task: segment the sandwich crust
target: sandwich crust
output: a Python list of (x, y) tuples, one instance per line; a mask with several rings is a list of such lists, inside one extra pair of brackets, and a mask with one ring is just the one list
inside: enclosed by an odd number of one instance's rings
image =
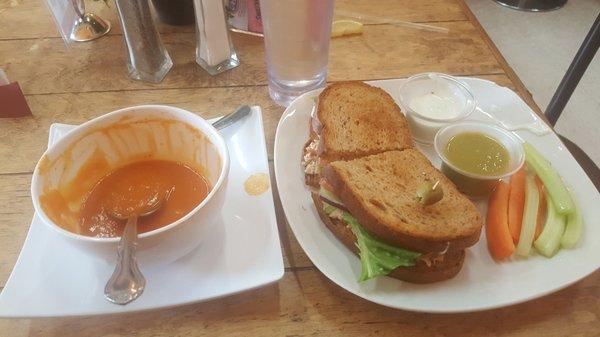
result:
[[(464, 250), (456, 250), (452, 251), (448, 251), (443, 255), (443, 259), (428, 264), (422, 260), (418, 260), (414, 267), (399, 267), (392, 271), (388, 276), (405, 281), (413, 283), (429, 283), (443, 281), (454, 277), (461, 269), (465, 258), (465, 254)], [(358, 256), (359, 251), (356, 245), (356, 237), (352, 231), (343, 220), (333, 219), (325, 214), (322, 206), (322, 202), (317, 193), (312, 193), (313, 202), (322, 221), (333, 234), (349, 249)]]
[[(454, 184), (433, 166), (425, 156), (415, 149), (409, 149), (402, 151), (392, 151), (348, 161), (336, 161), (324, 167), (321, 175), (332, 187), (334, 192), (344, 203), (365, 229), (389, 244), (420, 252), (432, 252), (448, 250), (462, 250), (476, 243), (479, 239), (483, 222), (474, 204), (458, 191)], [(439, 180), (444, 193), (443, 199), (433, 205), (423, 206), (416, 200), (416, 190), (423, 182)]]

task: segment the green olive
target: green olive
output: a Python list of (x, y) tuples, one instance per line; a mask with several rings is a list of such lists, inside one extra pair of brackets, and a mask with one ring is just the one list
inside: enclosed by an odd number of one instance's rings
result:
[(416, 194), (418, 202), (425, 206), (434, 204), (439, 201), (443, 198), (444, 194), (443, 190), (439, 181), (431, 182), (428, 181), (421, 184), (417, 189)]

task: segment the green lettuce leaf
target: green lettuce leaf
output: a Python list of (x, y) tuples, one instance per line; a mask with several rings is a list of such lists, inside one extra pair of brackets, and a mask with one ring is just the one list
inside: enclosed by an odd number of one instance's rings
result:
[[(399, 267), (405, 267), (414, 266), (421, 254), (393, 246), (380, 241), (364, 229), (357, 219), (347, 212), (343, 212), (342, 218), (350, 227), (357, 238), (357, 245), (361, 262), (362, 271), (358, 281), (361, 282), (380, 276), (388, 275), (393, 270)], [(323, 206), (325, 213), (329, 215), (334, 211), (339, 209), (324, 202)]]

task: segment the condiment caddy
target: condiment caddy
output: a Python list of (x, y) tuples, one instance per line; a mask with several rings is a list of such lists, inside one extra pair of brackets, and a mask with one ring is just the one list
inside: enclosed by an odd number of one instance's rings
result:
[[(130, 78), (151, 83), (160, 83), (173, 66), (173, 62), (163, 43), (153, 18), (148, 1), (132, 0), (133, 1), (115, 0), (127, 53), (127, 67)], [(197, 42), (196, 55), (196, 62), (211, 75), (215, 75), (238, 66), (239, 60), (232, 43), (227, 25), (225, 9), (222, 1), (204, 0), (193, 0)], [(55, 17), (57, 24), (65, 42), (78, 41), (87, 41), (101, 37), (109, 31), (110, 27), (109, 23), (90, 13), (85, 13), (85, 8), (82, 0), (72, 0), (72, 7), (56, 0), (46, 0), (50, 9)], [(157, 1), (158, 5), (167, 5)]]

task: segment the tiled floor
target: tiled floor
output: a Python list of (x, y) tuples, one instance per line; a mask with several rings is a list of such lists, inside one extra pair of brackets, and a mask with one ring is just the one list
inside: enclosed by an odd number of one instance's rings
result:
[[(532, 94), (534, 99), (541, 109), (545, 110), (557, 87), (589, 29), (600, 11), (600, 0), (569, 0), (565, 7), (555, 11), (542, 13), (521, 12), (503, 7), (490, 0), (465, 0), (498, 48)], [(595, 57), (570, 100), (557, 124), (557, 131), (577, 144), (600, 166), (600, 52)]]

